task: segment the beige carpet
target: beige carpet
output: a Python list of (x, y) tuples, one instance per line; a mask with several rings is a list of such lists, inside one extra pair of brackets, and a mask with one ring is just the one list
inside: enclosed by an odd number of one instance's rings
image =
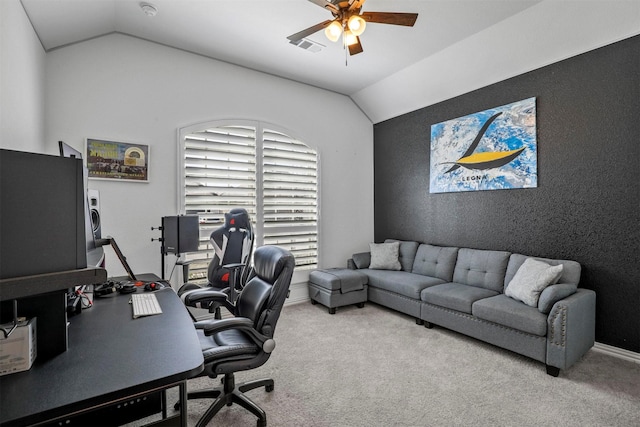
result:
[[(329, 315), (324, 307), (305, 303), (285, 307), (276, 331), (277, 346), (270, 360), (262, 368), (237, 374), (237, 382), (271, 376), (275, 381), (275, 390), (269, 394), (260, 388), (246, 394), (266, 411), (269, 426), (593, 426), (640, 426), (640, 365), (592, 350), (579, 362), (556, 378), (547, 375), (543, 364), (436, 326), (429, 330), (416, 324), (412, 318), (370, 303), (360, 310), (354, 306), (339, 308), (336, 315)], [(209, 426), (255, 426), (255, 417), (236, 405), (222, 409)], [(189, 424), (193, 426), (211, 401), (191, 400), (188, 408)], [(206, 378), (189, 380), (189, 389), (198, 389), (219, 381)]]

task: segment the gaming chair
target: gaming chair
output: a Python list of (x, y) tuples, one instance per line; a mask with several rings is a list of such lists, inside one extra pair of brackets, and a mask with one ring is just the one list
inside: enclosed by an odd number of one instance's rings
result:
[(239, 271), (240, 275), (236, 279), (236, 283), (245, 284), (250, 270), (250, 260), (253, 248), (254, 238), (250, 217), (245, 209), (236, 208), (225, 214), (225, 224), (211, 233), (210, 238), (214, 251), (214, 256), (208, 267), (208, 278), (209, 286), (222, 289), (229, 287), (230, 285), (229, 281), (231, 270), (228, 266), (232, 264), (243, 264), (244, 268)]
[[(247, 281), (251, 272), (251, 258), (254, 242), (254, 236), (250, 218), (248, 212), (240, 207), (225, 213), (225, 222), (223, 226), (213, 231), (209, 237), (214, 251), (213, 257), (208, 266), (207, 286), (229, 294), (229, 303), (234, 304), (238, 293)], [(185, 292), (193, 292), (203, 287), (192, 283), (186, 283), (179, 289), (178, 294), (184, 299)], [(208, 308), (210, 312), (216, 312), (216, 318), (220, 318), (219, 303), (201, 308)]]

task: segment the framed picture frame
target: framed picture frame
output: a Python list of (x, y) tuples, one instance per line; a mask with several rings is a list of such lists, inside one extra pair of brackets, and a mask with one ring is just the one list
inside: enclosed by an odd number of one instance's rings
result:
[(85, 156), (89, 179), (94, 179), (115, 180), (133, 182), (148, 182), (149, 172), (149, 146), (144, 144), (119, 142), (102, 139), (87, 138), (85, 146)]
[(467, 191), (537, 188), (537, 145), (536, 98), (533, 97), (516, 102), (432, 125), (431, 130), (430, 161), (430, 193), (445, 193)]

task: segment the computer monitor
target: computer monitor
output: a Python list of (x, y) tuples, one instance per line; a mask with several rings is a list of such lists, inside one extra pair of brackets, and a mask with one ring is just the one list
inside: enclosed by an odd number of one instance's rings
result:
[(73, 158), (82, 159), (82, 153), (74, 148), (67, 144), (62, 141), (59, 141), (59, 146), (60, 156)]
[(82, 160), (47, 155), (8, 150), (0, 150), (0, 259), (0, 279), (26, 276), (85, 268), (87, 264), (85, 228), (85, 206), (86, 194), (84, 190)]
[[(95, 249), (96, 249), (95, 237), (93, 232), (93, 228), (87, 190), (88, 184), (88, 170), (86, 166), (83, 166), (83, 187), (85, 196), (84, 199), (84, 210), (85, 216), (84, 220), (86, 248), (87, 254)], [(79, 159), (82, 159), (82, 153), (69, 145), (59, 140), (59, 146), (60, 156)]]

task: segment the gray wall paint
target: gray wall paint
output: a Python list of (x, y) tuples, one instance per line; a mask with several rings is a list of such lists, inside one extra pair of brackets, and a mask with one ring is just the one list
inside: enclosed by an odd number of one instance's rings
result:
[[(596, 340), (640, 353), (640, 185), (638, 179), (638, 164), (640, 157), (640, 35), (374, 125), (375, 220), (375, 241), (393, 238), (424, 241), (436, 244), (505, 250), (537, 256), (572, 259), (580, 262), (583, 267), (581, 286), (597, 292), (597, 315)], [(521, 100), (537, 96), (538, 188), (531, 189), (429, 194), (429, 162), (430, 128), (432, 124)]]
[(19, 1), (0, 0), (0, 147), (14, 150), (40, 152), (44, 151), (45, 129), (45, 52), (28, 19)]
[[(322, 266), (341, 265), (359, 247), (373, 238), (373, 126), (348, 97), (121, 34), (112, 34), (47, 52), (46, 137), (53, 150), (60, 139), (82, 151), (86, 137), (150, 145), (149, 183), (135, 184), (106, 180), (90, 180), (89, 188), (100, 191), (102, 233), (116, 238), (133, 271), (159, 273), (160, 263), (157, 238), (160, 233), (150, 230), (158, 225), (161, 216), (179, 214), (177, 143), (177, 129), (194, 124), (218, 119), (241, 119), (258, 120), (284, 128), (319, 152), (321, 165), (320, 200), (320, 261)], [(110, 276), (127, 274), (108, 248), (106, 266)], [(327, 110), (342, 118), (329, 126), (321, 119)], [(365, 209), (368, 215), (344, 219), (344, 212)], [(309, 270), (299, 270), (294, 277), (294, 283), (305, 282)], [(338, 247), (333, 244), (348, 233), (353, 238)], [(169, 256), (165, 263), (168, 278), (173, 261)], [(135, 201), (135, 208), (123, 208), (123, 201)], [(172, 283), (181, 283), (175, 274)]]

